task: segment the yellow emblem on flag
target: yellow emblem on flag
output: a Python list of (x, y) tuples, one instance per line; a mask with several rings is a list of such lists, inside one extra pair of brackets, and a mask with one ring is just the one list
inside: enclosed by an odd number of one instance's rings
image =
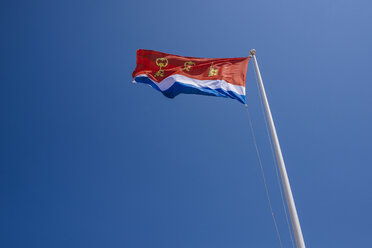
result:
[(165, 58), (157, 58), (156, 61), (156, 63), (159, 67), (159, 72), (158, 70), (154, 76), (156, 77), (159, 76), (163, 77), (164, 75), (164, 70), (162, 68), (167, 66), (168, 64), (168, 60)]
[(218, 74), (218, 69), (217, 69), (213, 67), (213, 62), (210, 67), (209, 74), (208, 75), (209, 77), (213, 76), (217, 76)]
[(195, 63), (191, 61), (188, 61), (184, 63), (184, 67), (183, 70), (190, 71), (191, 67), (195, 65)]

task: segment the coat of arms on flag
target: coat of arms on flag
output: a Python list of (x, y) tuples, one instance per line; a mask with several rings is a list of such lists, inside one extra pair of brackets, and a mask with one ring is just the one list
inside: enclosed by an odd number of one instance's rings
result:
[(246, 103), (245, 96), (245, 80), (249, 57), (235, 58), (215, 58), (217, 59), (207, 58), (185, 57), (149, 50), (138, 49), (137, 52), (137, 65), (132, 75), (135, 82), (148, 84), (157, 90), (163, 93), (166, 97), (173, 98), (179, 94), (196, 94), (226, 97), (236, 99), (242, 103)]

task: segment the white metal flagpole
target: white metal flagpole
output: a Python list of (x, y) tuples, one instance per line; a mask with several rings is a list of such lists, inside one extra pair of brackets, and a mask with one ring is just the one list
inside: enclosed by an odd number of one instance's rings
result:
[(258, 78), (259, 83), (266, 112), (270, 128), (275, 151), (278, 163), (278, 165), (281, 176), (283, 187), (291, 220), (293, 231), (295, 238), (297, 248), (305, 248), (305, 245), (297, 212), (288, 177), (280, 146), (272, 116), (271, 112), (264, 87), (262, 79), (255, 54), (256, 54), (256, 50), (252, 49), (250, 53), (253, 59)]

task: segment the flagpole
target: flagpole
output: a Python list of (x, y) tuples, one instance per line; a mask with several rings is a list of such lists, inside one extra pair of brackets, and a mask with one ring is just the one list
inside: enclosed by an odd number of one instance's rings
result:
[(250, 53), (253, 59), (258, 78), (259, 83), (266, 112), (270, 128), (272, 138), (276, 155), (276, 156), (284, 190), (288, 208), (290, 214), (291, 222), (296, 243), (297, 248), (305, 248), (305, 245), (297, 212), (291, 188), (282, 154), (280, 146), (272, 116), (262, 79), (260, 72), (255, 54), (256, 54), (256, 49), (251, 49)]

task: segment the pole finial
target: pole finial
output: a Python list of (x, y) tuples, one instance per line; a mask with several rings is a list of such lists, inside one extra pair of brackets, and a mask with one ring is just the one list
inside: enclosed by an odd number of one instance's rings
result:
[(250, 51), (250, 55), (254, 56), (256, 54), (256, 50), (255, 49), (251, 49)]

